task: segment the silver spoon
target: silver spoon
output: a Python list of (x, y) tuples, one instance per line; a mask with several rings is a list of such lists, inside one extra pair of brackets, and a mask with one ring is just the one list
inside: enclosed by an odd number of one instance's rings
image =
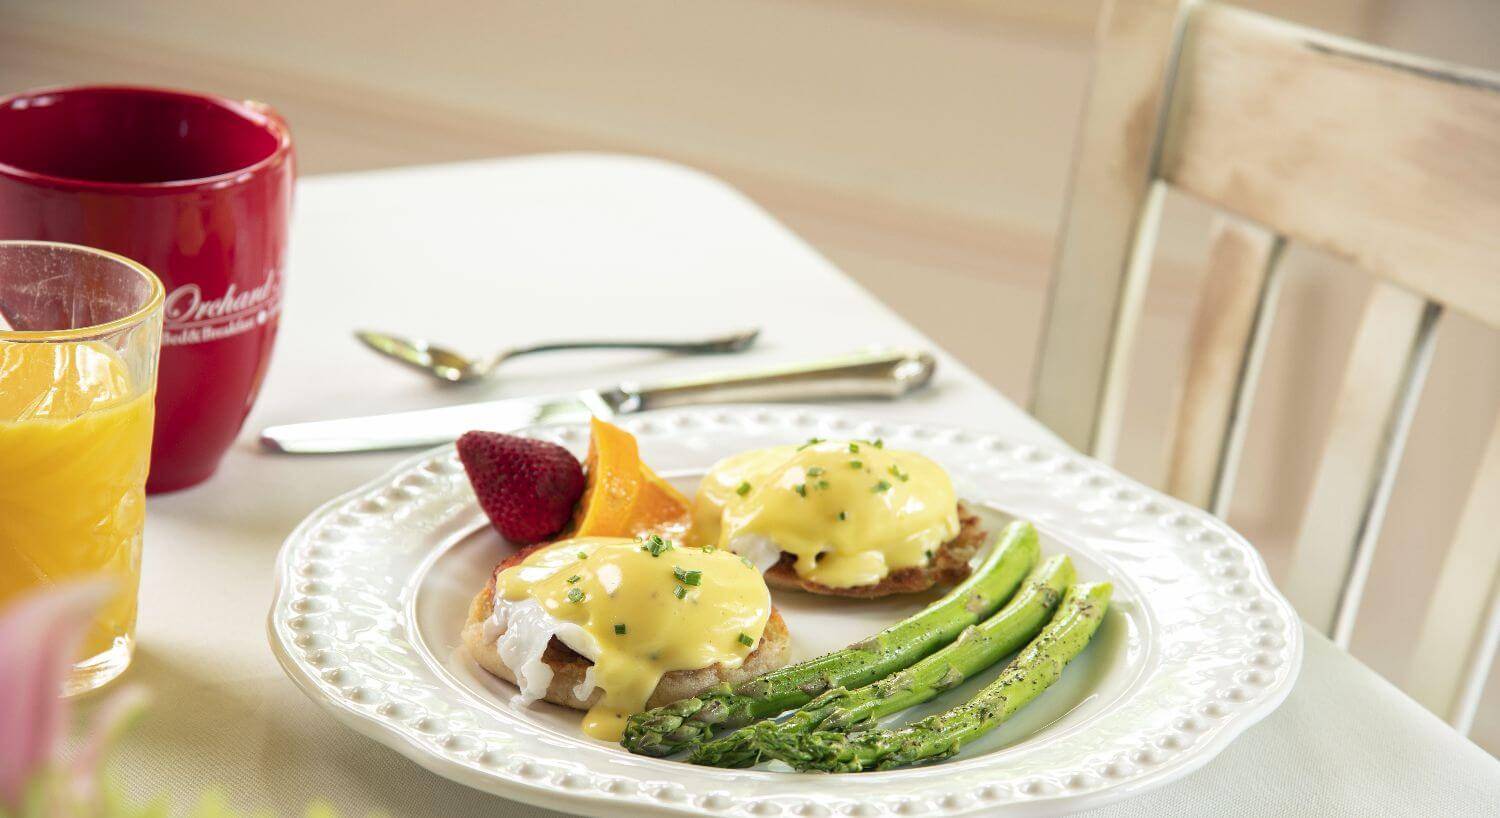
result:
[(375, 331), (356, 331), (356, 337), (373, 350), (445, 382), (460, 383), (484, 379), (507, 360), (527, 354), (554, 351), (594, 349), (637, 349), (669, 351), (684, 354), (718, 354), (739, 352), (751, 346), (761, 332), (758, 328), (706, 339), (683, 341), (604, 340), (552, 342), (506, 348), (486, 358), (474, 358), (426, 340), (405, 338)]

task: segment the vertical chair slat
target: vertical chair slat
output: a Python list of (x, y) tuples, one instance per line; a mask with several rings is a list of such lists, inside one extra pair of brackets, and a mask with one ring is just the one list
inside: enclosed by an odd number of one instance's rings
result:
[(1396, 470), (1430, 359), (1440, 306), (1393, 285), (1377, 282), (1366, 304), (1333, 413), (1331, 426), (1299, 532), (1285, 589), (1304, 620), (1327, 633), (1342, 647), (1347, 647)]
[(1274, 311), (1279, 280), (1276, 268), (1286, 241), (1266, 228), (1233, 216), (1223, 215), (1215, 220), (1204, 289), (1193, 321), (1189, 366), (1178, 405), (1169, 458), (1167, 490), (1175, 496), (1222, 517), (1226, 515), (1243, 438)]
[(1066, 214), (1061, 232), (1031, 400), (1032, 413), (1074, 447), (1108, 460), (1118, 402), (1110, 398), (1111, 382), (1125, 358), (1120, 339), (1128, 340), (1140, 294), (1162, 193), (1154, 170), (1182, 11), (1193, 0), (1135, 0), (1108, 3), (1101, 17), (1086, 112), (1081, 125)]
[(1408, 679), (1408, 687), (1414, 697), (1462, 732), (1468, 733), (1500, 640), (1500, 415), (1496, 422), (1459, 521), (1455, 539), (1445, 558), (1433, 596), (1427, 610)]

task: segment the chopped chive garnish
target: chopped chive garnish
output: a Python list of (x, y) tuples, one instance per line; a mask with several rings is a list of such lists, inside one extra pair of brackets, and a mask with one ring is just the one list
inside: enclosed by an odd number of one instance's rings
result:
[(702, 571), (698, 570), (686, 570), (680, 567), (674, 567), (674, 575), (677, 580), (689, 586), (697, 586), (701, 584)]
[(889, 473), (903, 482), (909, 480), (909, 475), (901, 470), (898, 466), (893, 464), (889, 469)]
[(736, 489), (736, 493), (741, 496), (746, 495), (751, 489), (751, 484), (746, 481), (741, 483)]
[(687, 593), (687, 589), (683, 585), (674, 586), (673, 593), (678, 600), (684, 599)]
[(824, 473), (825, 470), (821, 467), (817, 466), (812, 466), (806, 470), (807, 476), (816, 477)]
[(849, 461), (850, 468), (859, 469), (863, 467), (863, 461), (856, 459)]
[(702, 553), (714, 553), (717, 549), (716, 545), (709, 544), (701, 547)]
[(627, 631), (627, 628), (625, 624), (614, 624), (614, 630), (615, 634), (620, 635), (626, 635)]
[(892, 486), (888, 481), (880, 480), (872, 487), (872, 492), (877, 493), (888, 491)]
[(859, 448), (858, 444), (854, 442), (850, 442), (848, 445), (848, 451), (851, 453), (859, 453)]
[(926, 557), (929, 561), (933, 558), (934, 552), (929, 549), (924, 552)]
[(738, 640), (742, 645), (751, 646), (754, 644), (754, 640), (748, 635), (743, 632), (738, 634)]
[(641, 550), (649, 553), (654, 557), (658, 557), (663, 553), (673, 549), (672, 543), (658, 535), (652, 535), (648, 543), (642, 546)]
[(582, 589), (575, 587), (568, 592), (567, 597), (568, 601), (575, 603), (580, 603), (585, 599), (585, 595)]
[(847, 520), (847, 515), (845, 511), (840, 511), (837, 517), (839, 521), (843, 521)]
[(794, 486), (794, 490), (801, 496), (805, 498), (807, 495), (807, 489), (805, 483), (800, 483)]
[(755, 567), (754, 563), (749, 560), (748, 558), (741, 556), (740, 559), (743, 564), (747, 567), (754, 569)]
[(883, 449), (883, 439), (878, 438), (871, 443), (875, 448), (879, 449)]
[(580, 551), (576, 553), (579, 560), (586, 560), (588, 556), (586, 552)]
[(580, 576), (575, 574), (567, 578), (567, 583), (572, 584), (578, 582), (581, 578)]
[(808, 439), (805, 443), (798, 447), (797, 452), (807, 448), (824, 442), (822, 438), (813, 437)]
[(827, 490), (830, 486), (829, 481), (825, 480), (820, 480), (816, 483), (816, 487), (821, 490)]

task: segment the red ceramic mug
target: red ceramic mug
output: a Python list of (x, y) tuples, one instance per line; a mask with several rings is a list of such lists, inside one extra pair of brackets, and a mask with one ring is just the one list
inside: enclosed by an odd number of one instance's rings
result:
[(88, 86), (32, 91), (0, 99), (0, 239), (33, 239), (76, 243), (115, 252), (144, 264), (162, 280), (167, 292), (149, 492), (173, 491), (209, 478), (238, 433), (262, 383), (277, 328), (295, 171), (290, 134), (283, 120), (266, 106), (193, 93), (141, 87)]

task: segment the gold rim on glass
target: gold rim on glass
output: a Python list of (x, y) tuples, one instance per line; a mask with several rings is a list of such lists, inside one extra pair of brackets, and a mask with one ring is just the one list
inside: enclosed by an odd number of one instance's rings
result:
[(64, 330), (0, 330), (0, 341), (32, 342), (88, 340), (139, 324), (163, 306), (165, 294), (164, 286), (158, 277), (142, 264), (119, 254), (82, 245), (60, 242), (24, 240), (0, 240), (0, 251), (12, 247), (41, 247), (73, 252), (80, 252), (104, 258), (123, 265), (148, 282), (149, 294), (142, 306), (126, 316), (104, 323)]

